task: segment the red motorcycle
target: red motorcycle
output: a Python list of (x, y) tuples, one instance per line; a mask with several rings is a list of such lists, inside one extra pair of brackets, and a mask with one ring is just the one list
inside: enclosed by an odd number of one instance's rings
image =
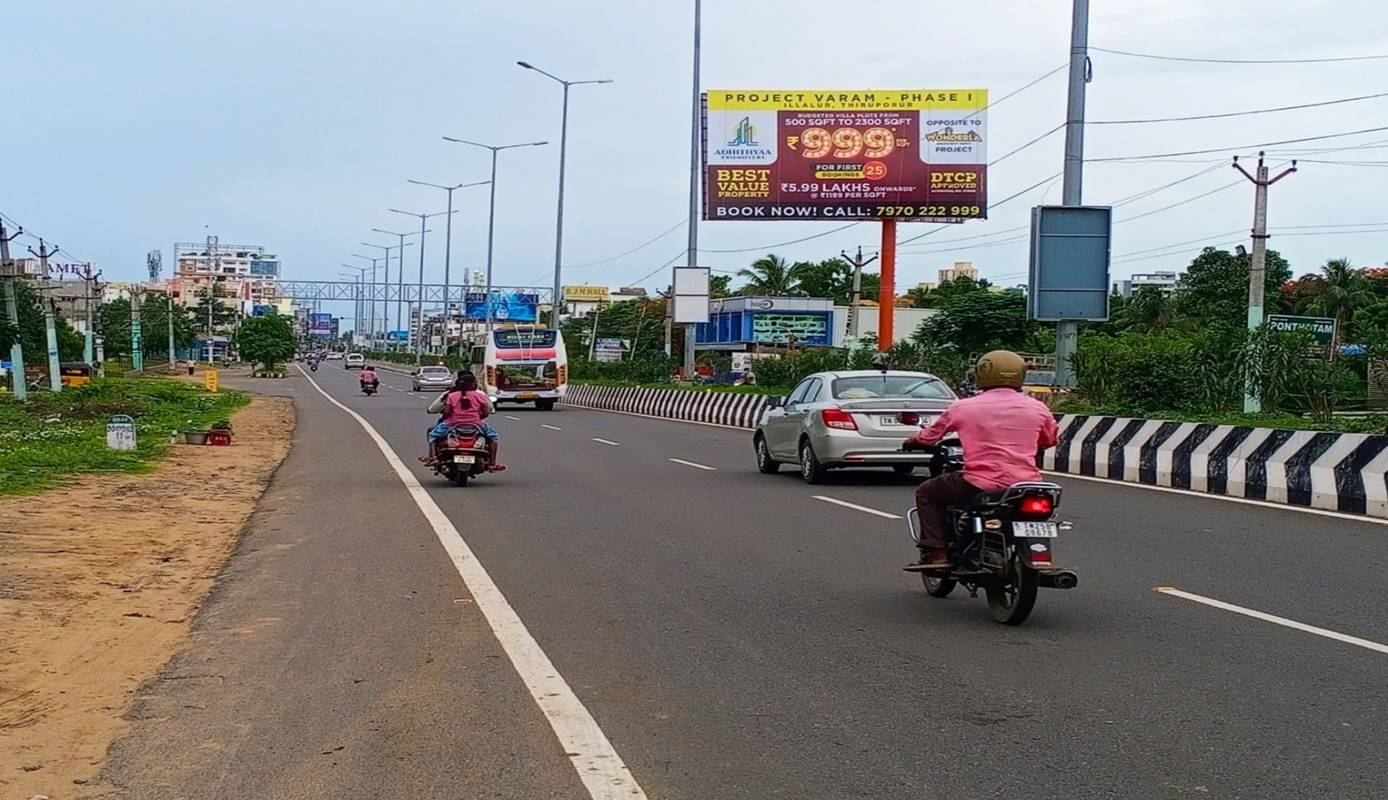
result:
[(483, 436), (481, 428), (471, 424), (455, 426), (442, 438), (433, 443), (433, 460), (431, 465), (435, 473), (445, 477), (456, 486), (466, 486), (470, 479), (488, 471), (489, 457), (486, 440)]

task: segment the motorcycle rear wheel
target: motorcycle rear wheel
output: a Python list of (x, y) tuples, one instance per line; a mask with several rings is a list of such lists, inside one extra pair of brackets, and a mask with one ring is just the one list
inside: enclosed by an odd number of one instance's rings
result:
[(448, 465), (446, 474), (449, 480), (456, 486), (463, 487), (467, 485), (470, 477), (470, 472), (455, 465)]
[(1006, 625), (1018, 625), (1025, 621), (1034, 607), (1038, 588), (1038, 575), (1036, 571), (1022, 564), (1020, 559), (1014, 554), (1009, 562), (1005, 572), (996, 579), (985, 586), (988, 603), (993, 617), (996, 621)]
[(931, 597), (943, 598), (948, 596), (957, 585), (957, 581), (953, 578), (947, 576), (922, 572), (921, 577), (926, 591)]

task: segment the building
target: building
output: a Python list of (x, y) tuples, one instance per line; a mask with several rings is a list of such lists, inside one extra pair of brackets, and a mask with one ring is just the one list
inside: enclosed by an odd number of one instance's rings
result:
[(958, 278), (967, 278), (974, 281), (979, 280), (979, 272), (971, 261), (955, 261), (951, 267), (941, 268), (938, 273), (938, 282), (941, 284), (952, 281)]
[(1126, 298), (1130, 298), (1139, 289), (1150, 286), (1155, 287), (1163, 294), (1168, 296), (1176, 290), (1181, 275), (1174, 271), (1159, 271), (1151, 273), (1140, 273), (1134, 274), (1127, 279), (1120, 280), (1115, 282), (1113, 288), (1114, 293), (1119, 294)]
[(563, 286), (563, 294), (568, 316), (585, 316), (605, 304), (646, 298), (648, 295), (645, 289), (638, 287), (622, 287), (614, 289), (610, 287), (584, 284)]
[(223, 298), (236, 306), (241, 315), (250, 316), (259, 305), (276, 305), (280, 299), (279, 282), (282, 267), (277, 256), (267, 252), (263, 246), (251, 245), (219, 244), (214, 238), (204, 243), (174, 243), (174, 274), (168, 281), (175, 297), (186, 305), (196, 304), (200, 293), (210, 285), (220, 285)]
[[(898, 306), (893, 309), (893, 338), (897, 343), (909, 339), (926, 319), (939, 313), (939, 309)], [(852, 326), (852, 317), (849, 306), (834, 306), (834, 329), (833, 346), (838, 347), (848, 347), (851, 343), (849, 333)], [(856, 310), (859, 316), (858, 323), (858, 339), (871, 335), (878, 335), (879, 312), (876, 304), (858, 306)]]
[(718, 350), (747, 350), (762, 345), (785, 347), (829, 346), (833, 343), (835, 314), (832, 300), (827, 298), (739, 296), (713, 299), (709, 303), (709, 322), (696, 325), (696, 345), (699, 349)]

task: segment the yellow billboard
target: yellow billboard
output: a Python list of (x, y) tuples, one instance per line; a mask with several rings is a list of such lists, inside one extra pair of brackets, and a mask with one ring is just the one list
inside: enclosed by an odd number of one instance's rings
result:
[(563, 299), (567, 302), (607, 302), (610, 296), (610, 288), (605, 286), (579, 285), (563, 286)]

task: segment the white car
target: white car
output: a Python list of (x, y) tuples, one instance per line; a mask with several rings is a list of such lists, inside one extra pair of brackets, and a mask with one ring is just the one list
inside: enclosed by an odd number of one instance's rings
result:
[(366, 364), (366, 359), (361, 353), (349, 353), (345, 358), (344, 369), (363, 369)]
[(326, 360), (343, 360), (344, 356), (343, 352), (337, 351), (329, 351), (326, 356)]

